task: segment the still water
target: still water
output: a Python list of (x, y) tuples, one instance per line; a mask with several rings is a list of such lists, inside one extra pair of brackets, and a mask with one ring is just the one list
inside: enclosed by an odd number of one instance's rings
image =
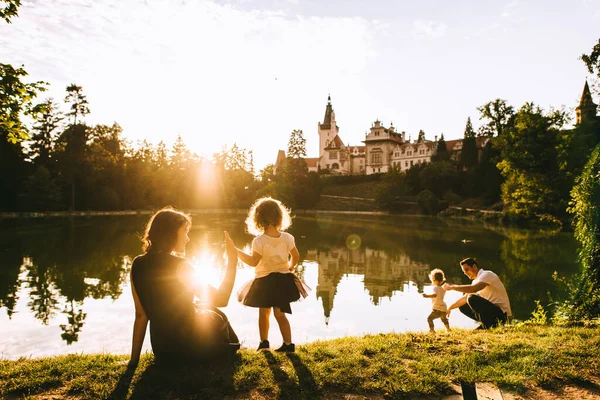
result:
[[(568, 278), (577, 272), (576, 256), (577, 246), (572, 233), (522, 230), (487, 226), (482, 222), (437, 219), (433, 216), (297, 215), (289, 232), (295, 236), (301, 259), (297, 272), (312, 289), (308, 298), (292, 306), (291, 322), (294, 342), (298, 344), (317, 340), (382, 332), (424, 331), (428, 330), (426, 318), (431, 309), (431, 300), (423, 298), (420, 293), (432, 291), (427, 275), (432, 268), (443, 268), (450, 283), (469, 283), (457, 264), (464, 257), (476, 257), (483, 268), (493, 270), (502, 278), (510, 297), (516, 319), (526, 319), (535, 307), (536, 299), (545, 304), (565, 296), (562, 287), (554, 277)], [(130, 292), (129, 273), (132, 259), (141, 251), (139, 236), (147, 217), (107, 217), (0, 220), (0, 359), (72, 353), (128, 353), (130, 348), (134, 309)], [(252, 237), (244, 232), (244, 214), (194, 214), (187, 255), (203, 280), (217, 285), (224, 273), (223, 231), (228, 230), (237, 247), (249, 249)], [(253, 348), (258, 344), (257, 309), (243, 307), (235, 300), (235, 289), (231, 301), (224, 310), (245, 347)], [(451, 326), (463, 328), (476, 327), (472, 321), (455, 310), (450, 317)], [(253, 276), (253, 269), (240, 263), (234, 288), (240, 287)], [(276, 323), (272, 318), (270, 336), (272, 346), (278, 346), (281, 340)], [(449, 305), (461, 295), (456, 292), (447, 292), (446, 301)], [(444, 331), (440, 320), (436, 320), (436, 330)], [(151, 349), (148, 336), (143, 349)]]

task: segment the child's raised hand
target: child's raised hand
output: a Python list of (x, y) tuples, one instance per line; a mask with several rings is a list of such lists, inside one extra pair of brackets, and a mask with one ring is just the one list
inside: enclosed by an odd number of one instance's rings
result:
[(226, 245), (228, 261), (233, 259), (237, 260), (238, 256), (237, 254), (237, 250), (232, 240), (227, 231), (224, 231)]

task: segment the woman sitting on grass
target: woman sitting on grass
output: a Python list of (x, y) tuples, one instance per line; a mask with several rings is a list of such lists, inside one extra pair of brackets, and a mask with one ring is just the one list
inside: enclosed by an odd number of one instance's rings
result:
[[(130, 367), (135, 367), (138, 363), (148, 322), (150, 322), (150, 337), (153, 351), (157, 361), (206, 360), (232, 353), (239, 349), (239, 339), (231, 327), (225, 314), (216, 308), (227, 306), (236, 276), (237, 251), (229, 235), (225, 232), (228, 264), (225, 277), (218, 290), (211, 286), (195, 283), (194, 276), (194, 269), (186, 259), (172, 253), (183, 254), (189, 238), (188, 233), (191, 226), (191, 217), (167, 206), (153, 215), (148, 221), (142, 241), (144, 254), (134, 258), (131, 270), (131, 285), (135, 308), (135, 319), (133, 333)], [(203, 309), (197, 309), (194, 303), (194, 295), (203, 301)]]

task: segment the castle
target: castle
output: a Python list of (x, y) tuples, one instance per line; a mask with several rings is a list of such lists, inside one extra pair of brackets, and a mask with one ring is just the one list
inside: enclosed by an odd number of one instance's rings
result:
[[(362, 141), (363, 145), (345, 145), (339, 134), (339, 128), (337, 124), (330, 96), (328, 98), (323, 123), (318, 122), (319, 148), (319, 157), (305, 158), (309, 172), (317, 172), (321, 170), (326, 170), (333, 174), (346, 175), (368, 175), (387, 172), (394, 168), (403, 171), (410, 169), (413, 165), (430, 162), (437, 149), (438, 139), (436, 135), (433, 141), (425, 139), (425, 134), (420, 130), (417, 140), (407, 140), (405, 132), (397, 133), (392, 123), (387, 129), (378, 119), (374, 122)], [(596, 117), (598, 106), (593, 102), (587, 81), (586, 80), (579, 106), (576, 109), (576, 125)], [(462, 148), (462, 139), (445, 141), (447, 150), (453, 159), (458, 159)], [(279, 149), (274, 168), (274, 173), (286, 158), (285, 152)], [(489, 137), (476, 137), (476, 146), (479, 150), (483, 149), (489, 141)]]

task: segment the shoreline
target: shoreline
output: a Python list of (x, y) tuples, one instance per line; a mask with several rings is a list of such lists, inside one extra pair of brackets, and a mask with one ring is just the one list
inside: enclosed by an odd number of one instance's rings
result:
[[(46, 212), (0, 212), (0, 220), (5, 219), (51, 218), (80, 217), (113, 216), (127, 216), (150, 215), (154, 214), (158, 210), (138, 210), (136, 211), (68, 211)], [(347, 214), (368, 215), (394, 215), (393, 213), (382, 211), (359, 211), (337, 210), (298, 210), (293, 213), (300, 215), (333, 214), (339, 214), (343, 215)], [(249, 211), (245, 209), (182, 209), (181, 211), (192, 215), (213, 214), (245, 214)]]

